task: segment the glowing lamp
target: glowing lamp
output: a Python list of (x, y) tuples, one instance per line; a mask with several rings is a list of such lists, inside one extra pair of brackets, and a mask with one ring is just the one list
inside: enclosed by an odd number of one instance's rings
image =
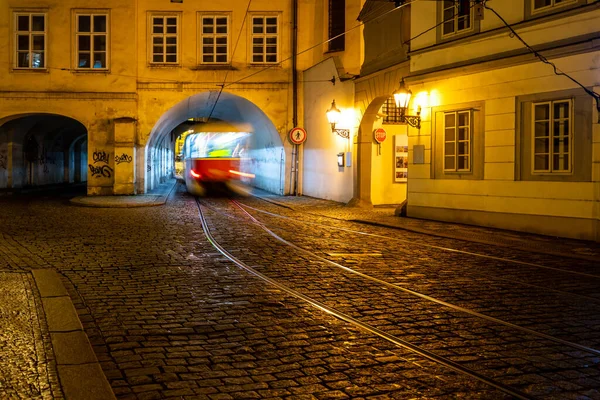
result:
[(413, 92), (405, 87), (404, 79), (401, 79), (400, 86), (393, 94), (396, 105), (400, 112), (400, 123), (406, 123), (420, 130), (420, 124), (421, 120), (420, 115), (420, 105), (416, 116), (407, 115), (406, 112)]
[(335, 133), (344, 138), (349, 138), (349, 129), (336, 129), (335, 126), (339, 122), (341, 115), (341, 111), (337, 108), (335, 102), (335, 98), (331, 103), (331, 108), (326, 111), (326, 114), (328, 121), (331, 125), (332, 132)]

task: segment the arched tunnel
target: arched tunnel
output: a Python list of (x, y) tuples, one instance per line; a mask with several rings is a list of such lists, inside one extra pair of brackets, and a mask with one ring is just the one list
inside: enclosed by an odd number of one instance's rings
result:
[(162, 115), (151, 131), (146, 147), (146, 170), (145, 191), (151, 190), (166, 177), (170, 176), (174, 172), (175, 152), (175, 141), (182, 134), (207, 122), (217, 121), (238, 130), (252, 133), (248, 148), (250, 164), (248, 167), (254, 178), (250, 185), (274, 193), (283, 194), (284, 190), (286, 154), (282, 141), (276, 128), (267, 115), (252, 102), (242, 97), (227, 92), (209, 91), (191, 96), (175, 105)]
[(29, 114), (13, 116), (0, 121), (0, 191), (12, 191), (38, 187), (82, 183), (87, 182), (87, 145), (88, 139), (87, 130), (83, 124), (69, 117), (51, 114)]

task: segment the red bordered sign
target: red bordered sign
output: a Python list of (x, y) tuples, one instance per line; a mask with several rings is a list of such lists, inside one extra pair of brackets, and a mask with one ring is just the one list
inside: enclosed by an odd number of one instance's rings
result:
[(302, 128), (298, 127), (291, 129), (289, 133), (289, 138), (292, 143), (298, 145), (302, 144), (306, 139), (307, 135), (306, 131)]
[(375, 130), (374, 129), (373, 135), (374, 133), (374, 138), (377, 143), (381, 143), (385, 141), (387, 136), (386, 132), (383, 128), (379, 128)]

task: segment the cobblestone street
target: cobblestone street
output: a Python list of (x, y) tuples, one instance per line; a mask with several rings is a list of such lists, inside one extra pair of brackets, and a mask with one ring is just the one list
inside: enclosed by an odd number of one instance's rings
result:
[[(7, 398), (60, 398), (51, 348), (45, 334), (43, 317), (34, 328), (39, 314), (25, 315), (20, 310), (40, 309), (28, 272), (43, 268), (57, 271), (74, 304), (94, 352), (117, 399), (251, 399), (286, 398), (311, 399), (366, 398), (427, 399), (436, 398), (503, 399), (512, 397), (503, 391), (343, 321), (242, 270), (214, 248), (204, 235), (196, 202), (178, 185), (164, 207), (96, 208), (73, 206), (66, 196), (0, 198), (0, 275), (4, 300), (0, 314), (3, 365), (0, 375), (0, 392)], [(498, 231), (492, 241), (492, 230), (430, 223), (393, 217), (389, 210), (365, 210), (361, 216), (373, 223), (399, 220), (405, 231), (363, 224), (364, 232), (389, 236), (390, 240), (362, 239), (344, 232), (332, 233), (314, 224), (300, 228), (248, 209), (289, 241), (369, 276), (430, 295), (451, 303), (596, 349), (600, 347), (599, 292), (598, 245)], [(436, 305), (434, 309), (415, 297), (337, 275), (325, 263), (312, 260), (305, 254), (273, 244), (258, 226), (239, 228), (226, 210), (213, 206), (205, 212), (219, 239), (236, 256), (263, 273), (344, 312), (469, 367), (473, 363), (478, 371), (496, 377), (536, 398), (600, 399), (598, 357), (524, 334), (512, 340), (510, 356), (501, 353), (501, 338), (509, 338), (508, 328), (499, 328)], [(295, 208), (296, 212), (252, 198), (240, 202), (298, 219), (299, 210), (310, 223), (325, 222), (346, 229), (362, 212), (307, 198), (274, 198), (269, 199)], [(569, 245), (581, 258), (569, 259), (528, 250), (552, 249), (556, 254)], [(447, 237), (449, 232), (462, 233), (477, 240), (468, 243)], [(533, 351), (544, 346), (549, 360), (541, 360)], [(539, 372), (538, 363), (552, 362), (552, 371)], [(466, 253), (446, 252), (430, 246), (449, 246)], [(415, 247), (395, 239), (426, 243), (428, 247)], [(481, 259), (465, 254), (485, 251), (489, 258)], [(524, 264), (507, 264), (501, 257), (511, 257)], [(427, 229), (439, 235), (425, 237), (418, 231)], [(540, 272), (531, 266), (538, 263), (548, 267)], [(515, 350), (521, 343), (527, 343), (528, 351)], [(503, 239), (496, 247), (485, 243)], [(581, 364), (568, 358), (576, 353)], [(574, 276), (560, 268), (573, 268)]]

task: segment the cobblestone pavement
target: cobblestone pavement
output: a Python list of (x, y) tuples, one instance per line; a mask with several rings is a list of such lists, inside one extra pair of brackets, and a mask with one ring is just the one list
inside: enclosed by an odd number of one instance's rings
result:
[(36, 292), (33, 288), (33, 280), (31, 276), (24, 273), (0, 272), (0, 361), (0, 394), (3, 399), (41, 399), (62, 398), (62, 394), (56, 378), (56, 367), (53, 362), (48, 331), (43, 318), (40, 318), (40, 299), (36, 297)]
[[(394, 345), (312, 307), (240, 270), (213, 248), (203, 235), (195, 202), (179, 188), (164, 207), (126, 209), (73, 207), (63, 198), (0, 198), (0, 270), (13, 274), (37, 268), (54, 268), (61, 274), (104, 371), (118, 399), (196, 398), (201, 399), (288, 398), (309, 399), (350, 398), (444, 399), (448, 398), (497, 399), (510, 397), (489, 386)], [(347, 255), (357, 250), (343, 243), (348, 237), (326, 233), (316, 228), (302, 227), (295, 238), (301, 245), (315, 247), (314, 234), (331, 246), (322, 253), (331, 253), (347, 264), (385, 279), (439, 295), (446, 293), (448, 301), (459, 301), (506, 318), (507, 313), (537, 329), (548, 323), (548, 329), (574, 330), (577, 339), (591, 345), (598, 343), (598, 313), (585, 313), (585, 308), (570, 296), (581, 284), (595, 285), (590, 277), (569, 283), (549, 269), (543, 274), (526, 272), (526, 268), (468, 258), (454, 258), (426, 248), (404, 249), (397, 244), (394, 253), (365, 260)], [(600, 398), (597, 366), (576, 369), (572, 364), (541, 376), (528, 369), (534, 356), (521, 354), (500, 364), (492, 357), (485, 368), (509, 376), (508, 382), (530, 387), (533, 393), (545, 393), (543, 387), (563, 387), (561, 393), (578, 393), (578, 399)], [(403, 304), (394, 304), (393, 315), (406, 315), (407, 322), (423, 311), (420, 327), (404, 332), (443, 352), (449, 332), (465, 321), (444, 316), (440, 318), (414, 300), (403, 296)], [(253, 243), (261, 243), (262, 234), (256, 231), (226, 238), (238, 246), (233, 251), (265, 269), (282, 264), (282, 255), (288, 264), (307, 265), (306, 257), (266, 242), (256, 249)], [(306, 198), (276, 198), (296, 208), (353, 220), (357, 214), (337, 205)], [(373, 288), (349, 285), (347, 291), (351, 296), (341, 305), (354, 312), (367, 310), (373, 296), (390, 299), (401, 296), (395, 293), (373, 292)], [(541, 298), (547, 308), (527, 298), (544, 294), (535, 281), (544, 275), (553, 290), (568, 299), (568, 313), (558, 308), (559, 301), (548, 294)], [(329, 293), (301, 268), (285, 272), (300, 285), (310, 286), (326, 298)], [(505, 282), (470, 276), (470, 266), (479, 273), (485, 268), (507, 275)], [(470, 327), (450, 347), (458, 352), (477, 340)], [(371, 322), (385, 327), (387, 311), (381, 308), (369, 316)], [(582, 259), (573, 268), (592, 275), (594, 266)], [(213, 222), (221, 228), (234, 226), (229, 218), (213, 216)], [(397, 236), (399, 232), (371, 226), (372, 231)], [(492, 304), (495, 291), (508, 298), (500, 304)], [(453, 243), (450, 239), (438, 237), (429, 240), (437, 245)], [(388, 248), (372, 246), (369, 253), (390, 253)], [(457, 362), (469, 362), (472, 354), (457, 354)], [(532, 261), (547, 261), (548, 255), (538, 254)], [(526, 283), (513, 292), (515, 278)], [(391, 258), (407, 260), (393, 268)], [(479, 327), (491, 336), (497, 334), (487, 326)], [(332, 293), (338, 284), (325, 282)], [(331, 219), (315, 215), (316, 220)], [(433, 330), (430, 321), (438, 322)]]

